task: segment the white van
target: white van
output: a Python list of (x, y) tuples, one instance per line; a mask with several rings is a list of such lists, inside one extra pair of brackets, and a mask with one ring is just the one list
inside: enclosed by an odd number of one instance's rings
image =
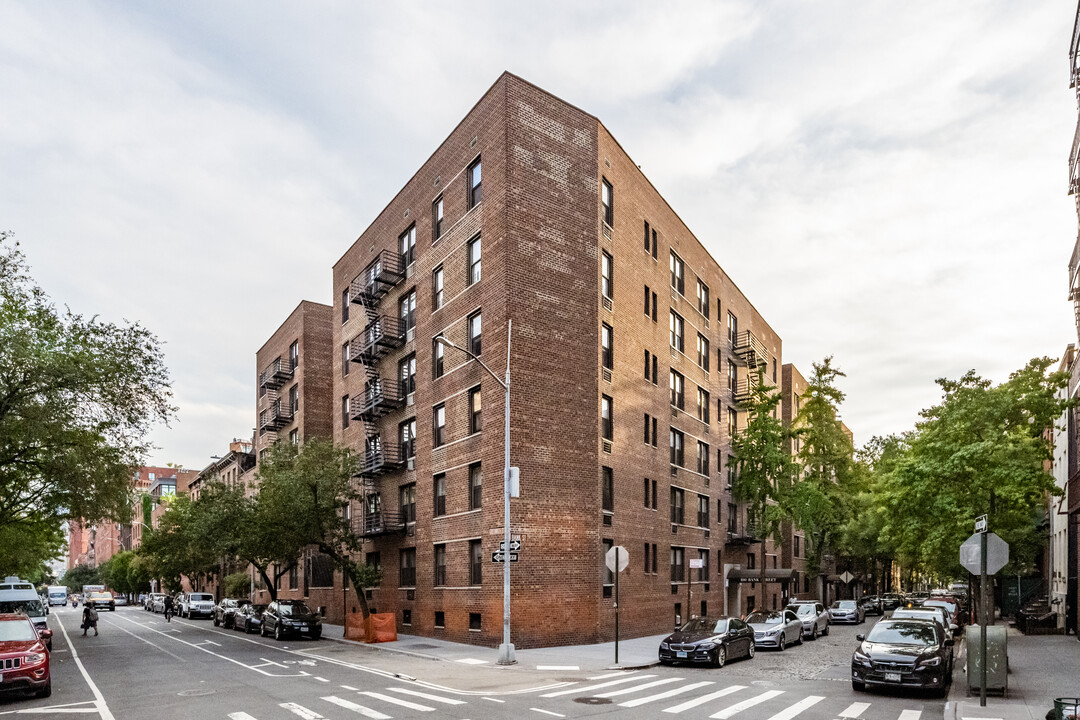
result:
[(47, 591), (47, 603), (50, 607), (55, 605), (66, 606), (68, 601), (68, 590), (66, 586), (48, 586)]
[[(48, 610), (35, 590), (33, 584), (21, 580), (13, 576), (7, 576), (0, 585), (0, 613), (26, 614), (40, 631), (48, 629), (47, 618)], [(46, 644), (51, 651), (51, 636)]]

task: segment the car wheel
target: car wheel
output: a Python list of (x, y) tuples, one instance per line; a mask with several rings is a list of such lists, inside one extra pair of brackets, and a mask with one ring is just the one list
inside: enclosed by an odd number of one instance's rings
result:
[(818, 637), (818, 629), (816, 624), (815, 624), (811, 632), (810, 639), (815, 640), (815, 642)]
[(751, 659), (755, 656), (756, 648), (755, 644), (751, 641), (748, 647), (748, 652), (747, 656)]
[(726, 646), (720, 646), (717, 650), (715, 655), (713, 659), (713, 665), (717, 668), (722, 668), (726, 661)]
[(853, 690), (857, 692), (861, 692), (865, 691), (865, 685), (863, 682), (857, 681), (853, 679), (851, 682)]
[(47, 650), (51, 652), (52, 650), (52, 643), (51, 639), (46, 643)]
[(786, 647), (786, 635), (782, 632), (778, 641), (778, 651), (783, 652)]
[(275, 625), (274, 636), (275, 640), (280, 641), (284, 638), (283, 637), (280, 623)]
[(259, 633), (261, 637), (266, 637), (266, 626), (265, 621), (260, 627)]
[(825, 626), (821, 633), (822, 636), (827, 636), (829, 633), (829, 629), (830, 627), (828, 622)]

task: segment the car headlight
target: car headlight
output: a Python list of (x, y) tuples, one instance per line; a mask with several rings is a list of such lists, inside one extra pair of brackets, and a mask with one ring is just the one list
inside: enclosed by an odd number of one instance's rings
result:
[(697, 647), (697, 649), (704, 650), (713, 650), (717, 645), (713, 642), (706, 642), (704, 643), (700, 643)]
[(669, 644), (666, 642), (661, 642), (659, 647), (663, 650), (667, 650), (670, 649)]
[(37, 665), (44, 662), (47, 656), (43, 653), (29, 653), (24, 656), (23, 665), (26, 666), (30, 666)]
[(930, 667), (939, 666), (941, 663), (941, 657), (934, 657), (929, 659), (921, 661), (920, 665), (924, 667)]
[(854, 651), (852, 659), (853, 663), (868, 667), (872, 667), (870, 657), (858, 649)]
[(777, 627), (766, 631), (765, 635), (774, 636), (779, 634), (783, 629), (782, 627)]

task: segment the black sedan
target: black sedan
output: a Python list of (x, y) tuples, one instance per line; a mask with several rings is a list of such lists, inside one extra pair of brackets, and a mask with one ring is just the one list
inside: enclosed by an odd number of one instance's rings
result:
[(865, 615), (875, 614), (876, 615), (882, 615), (884, 612), (881, 599), (879, 596), (874, 595), (870, 596), (865, 596), (858, 601), (859, 606), (863, 609)]
[(246, 633), (250, 633), (256, 631), (261, 631), (263, 613), (268, 606), (265, 604), (255, 604), (249, 603), (237, 608), (233, 616), (232, 625), (233, 629), (242, 630)]
[(755, 653), (754, 632), (742, 619), (731, 617), (699, 617), (690, 620), (660, 643), (658, 656), (661, 664), (684, 662), (691, 663), (707, 663), (721, 668), (728, 659), (743, 657), (753, 658)]
[(865, 635), (856, 635), (861, 644), (852, 655), (851, 674), (852, 687), (856, 691), (862, 691), (868, 686), (900, 687), (929, 689), (942, 697), (946, 696), (951, 677), (949, 662), (953, 643), (939, 623), (930, 620), (916, 619), (882, 619)]
[(284, 600), (271, 602), (263, 613), (260, 631), (261, 636), (273, 635), (275, 639), (281, 640), (290, 635), (308, 635), (314, 640), (321, 638), (322, 624), (321, 616), (311, 611), (301, 600)]
[(234, 624), (236, 611), (244, 605), (249, 604), (249, 601), (245, 599), (224, 598), (219, 604), (215, 606), (212, 612), (213, 624), (216, 626), (232, 627)]

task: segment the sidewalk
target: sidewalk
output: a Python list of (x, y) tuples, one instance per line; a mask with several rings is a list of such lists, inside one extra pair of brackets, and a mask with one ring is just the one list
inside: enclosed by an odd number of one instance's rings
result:
[(1011, 626), (1007, 632), (1009, 669), (1007, 697), (988, 693), (985, 707), (980, 707), (978, 692), (969, 697), (967, 677), (963, 667), (958, 663), (949, 700), (945, 707), (945, 720), (1045, 720), (1046, 713), (1053, 708), (1053, 700), (1058, 697), (1080, 697), (1080, 644), (1076, 636), (1052, 635), (1048, 636), (1024, 635)]
[[(615, 642), (598, 644), (515, 650), (517, 667), (525, 669), (594, 671), (623, 668), (641, 668), (656, 665), (659, 642), (669, 634), (619, 640), (619, 664), (615, 664)], [(431, 638), (399, 634), (396, 642), (369, 644), (343, 639), (343, 626), (324, 623), (323, 638), (344, 643), (352, 643), (377, 650), (465, 664), (497, 666), (498, 649), (452, 642)]]

